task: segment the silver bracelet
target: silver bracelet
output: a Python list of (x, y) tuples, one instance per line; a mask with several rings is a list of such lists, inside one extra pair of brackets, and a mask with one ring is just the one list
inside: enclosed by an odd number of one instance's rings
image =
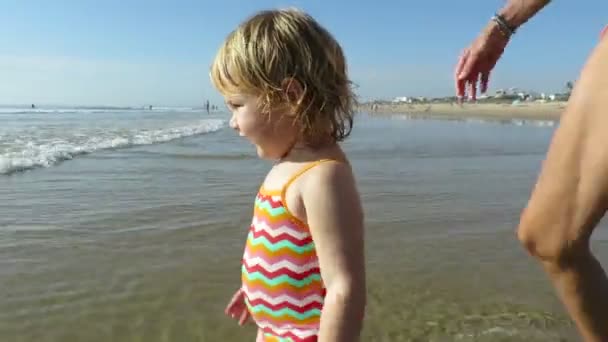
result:
[(512, 36), (516, 32), (516, 28), (509, 25), (504, 18), (504, 17), (498, 14), (496, 14), (490, 19), (493, 21), (497, 23), (499, 27), (499, 28), (504, 35), (508, 37)]

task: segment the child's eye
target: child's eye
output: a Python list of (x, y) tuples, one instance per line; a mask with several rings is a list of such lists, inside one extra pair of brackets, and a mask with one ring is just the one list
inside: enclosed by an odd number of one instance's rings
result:
[(230, 102), (231, 101), (227, 102), (227, 106), (231, 109), (234, 109), (242, 107), (242, 104)]

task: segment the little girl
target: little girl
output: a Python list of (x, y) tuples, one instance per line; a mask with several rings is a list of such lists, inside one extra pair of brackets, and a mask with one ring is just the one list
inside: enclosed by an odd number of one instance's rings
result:
[(223, 95), (232, 114), (230, 126), (254, 145), (260, 157), (276, 161), (255, 198), (253, 218), (247, 238), (242, 264), (242, 284), (226, 308), (226, 314), (237, 320), (241, 326), (251, 317), (258, 327), (257, 341), (358, 341), (362, 326), (366, 294), (364, 256), (363, 214), (351, 167), (338, 143), (348, 136), (352, 127), (355, 100), (346, 71), (346, 62), (341, 48), (334, 38), (310, 16), (298, 10), (274, 10), (261, 12), (248, 19), (229, 35), (219, 50), (211, 69), (211, 77), (215, 86)]

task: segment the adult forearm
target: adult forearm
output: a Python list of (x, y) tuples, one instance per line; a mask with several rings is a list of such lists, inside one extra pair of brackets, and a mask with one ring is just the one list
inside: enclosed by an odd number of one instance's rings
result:
[(365, 304), (365, 298), (363, 294), (359, 294), (360, 291), (347, 291), (333, 290), (330, 288), (327, 293), (321, 317), (321, 323), (319, 335), (319, 342), (354, 342), (359, 341), (363, 323), (364, 310)]
[(521, 26), (531, 18), (539, 11), (547, 5), (551, 0), (509, 0), (507, 4), (497, 13), (503, 16), (509, 25), (516, 28)]

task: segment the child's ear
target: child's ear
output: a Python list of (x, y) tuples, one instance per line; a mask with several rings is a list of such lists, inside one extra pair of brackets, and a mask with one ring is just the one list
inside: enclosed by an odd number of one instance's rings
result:
[(299, 81), (292, 77), (286, 78), (282, 81), (281, 86), (284, 95), (288, 103), (291, 105), (299, 104), (301, 100), (304, 93), (304, 89)]

